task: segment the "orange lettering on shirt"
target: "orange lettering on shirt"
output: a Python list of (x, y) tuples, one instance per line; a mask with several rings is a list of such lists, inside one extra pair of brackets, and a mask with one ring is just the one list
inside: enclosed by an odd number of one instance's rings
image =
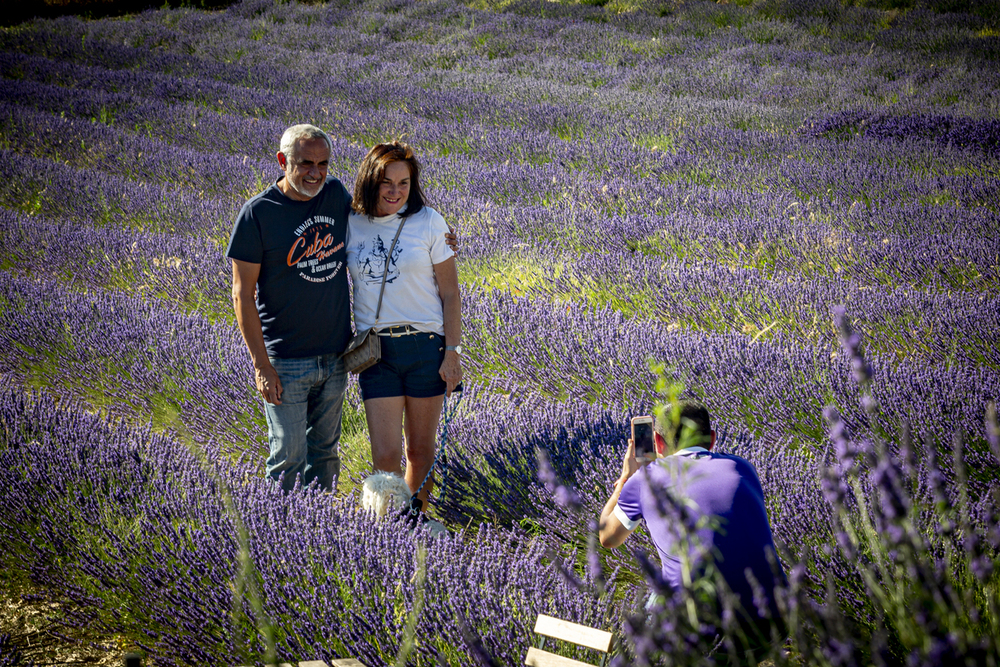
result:
[[(304, 237), (299, 237), (294, 243), (288, 254), (287, 262), (288, 266), (293, 266), (302, 261), (313, 258), (322, 259), (327, 257), (341, 247), (342, 244), (326, 252), (322, 252), (333, 243), (333, 239), (332, 235), (328, 233), (321, 238), (318, 232), (313, 238), (312, 242), (307, 245)], [(296, 252), (305, 245), (305, 248), (300, 253)]]

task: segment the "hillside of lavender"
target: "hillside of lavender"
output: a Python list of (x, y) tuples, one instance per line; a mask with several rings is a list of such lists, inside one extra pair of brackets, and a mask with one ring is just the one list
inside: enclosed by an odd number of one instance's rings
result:
[[(994, 405), (1000, 395), (1000, 24), (982, 12), (821, 0), (662, 0), (577, 3), (540, 0), (333, 0), (326, 4), (247, 0), (220, 11), (169, 8), (116, 18), (37, 20), (0, 30), (0, 554), (5, 595), (28, 589), (69, 603), (59, 623), (101, 632), (111, 651), (135, 648), (154, 665), (256, 664), (353, 657), (369, 665), (520, 665), (539, 612), (614, 631), (619, 641), (614, 664), (695, 664), (726, 619), (640, 611), (653, 576), (631, 549), (654, 553), (642, 529), (616, 552), (594, 546), (594, 523), (620, 471), (629, 419), (678, 394), (703, 400), (715, 417), (721, 449), (749, 458), (759, 471), (789, 587), (780, 600), (791, 634), (770, 657), (772, 665), (1000, 665), (1000, 437)], [(440, 538), (362, 513), (356, 490), (371, 468), (363, 408), (352, 378), (341, 446), (345, 465), (336, 497), (307, 488), (285, 496), (263, 478), (266, 426), (248, 355), (233, 318), (225, 246), (239, 206), (281, 174), (273, 157), (285, 126), (314, 122), (332, 136), (331, 172), (352, 189), (357, 165), (371, 144), (402, 137), (418, 150), (429, 201), (459, 232), (467, 389), (448, 421), (447, 460), (431, 510), (451, 531)]]

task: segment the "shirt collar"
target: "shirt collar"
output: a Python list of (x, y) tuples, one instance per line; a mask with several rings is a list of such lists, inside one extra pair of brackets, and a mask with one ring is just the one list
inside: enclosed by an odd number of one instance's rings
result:
[(702, 454), (708, 454), (711, 452), (703, 447), (699, 446), (691, 446), (679, 450), (673, 454), (673, 456), (698, 457)]
[(402, 214), (404, 214), (408, 207), (408, 203), (404, 203), (400, 210), (393, 214), (386, 216), (372, 216), (371, 219), (372, 221), (380, 223), (384, 223), (395, 220), (398, 220)]

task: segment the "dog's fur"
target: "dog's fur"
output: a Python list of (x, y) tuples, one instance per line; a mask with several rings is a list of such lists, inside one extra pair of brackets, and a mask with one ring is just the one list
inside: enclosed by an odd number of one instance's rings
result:
[[(400, 510), (408, 506), (412, 493), (404, 479), (395, 473), (387, 472), (375, 472), (364, 480), (362, 491), (362, 507), (381, 518), (393, 511)], [(424, 525), (432, 535), (447, 533), (447, 528), (439, 522), (429, 519)]]
[(412, 493), (404, 479), (395, 473), (387, 472), (376, 472), (366, 478), (363, 484), (362, 499), (362, 507), (375, 513), (377, 517), (383, 517), (391, 510), (404, 508), (409, 503)]

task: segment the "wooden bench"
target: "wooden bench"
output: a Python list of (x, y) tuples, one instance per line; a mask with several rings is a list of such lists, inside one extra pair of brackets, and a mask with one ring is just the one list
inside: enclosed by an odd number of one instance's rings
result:
[(536, 621), (534, 632), (541, 637), (538, 648), (529, 647), (523, 664), (532, 667), (593, 667), (593, 663), (586, 663), (554, 654), (544, 650), (547, 638), (568, 642), (594, 650), (601, 654), (599, 667), (603, 667), (611, 649), (612, 633), (540, 614)]

